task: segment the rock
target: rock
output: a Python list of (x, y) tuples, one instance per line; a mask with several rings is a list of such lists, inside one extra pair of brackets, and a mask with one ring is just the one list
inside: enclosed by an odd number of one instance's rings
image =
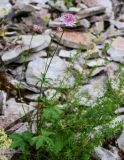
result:
[(21, 0), (16, 0), (16, 4), (20, 4), (18, 5), (23, 4), (29, 4), (30, 2), (30, 0), (23, 0), (19, 1)]
[[(65, 73), (67, 69), (70, 65), (69, 63), (64, 60), (60, 59), (60, 58), (56, 56), (53, 58), (47, 73), (46, 75), (46, 79), (48, 79), (49, 83), (55, 87), (60, 86), (61, 81), (63, 81), (63, 78), (65, 82), (63, 82), (63, 86), (62, 87), (66, 86), (65, 85), (69, 87), (73, 83), (74, 79), (75, 78), (69, 77), (69, 78), (65, 77), (66, 75), (66, 73)], [(40, 87), (41, 85), (39, 82), (38, 84), (39, 78), (41, 78), (45, 71), (46, 65), (48, 66), (49, 62), (50, 62), (51, 58), (46, 58), (42, 59), (41, 58), (37, 59), (33, 61), (31, 61), (28, 65), (26, 73), (26, 79), (27, 83), (31, 85)], [(44, 84), (46, 88), (46, 86), (49, 84)], [(67, 80), (65, 79), (67, 78)]]
[(51, 41), (51, 37), (47, 34), (43, 34), (41, 35), (33, 35), (35, 36), (29, 35), (25, 35), (21, 36), (22, 38), (22, 42), (24, 45), (25, 46), (26, 46), (31, 49), (35, 52), (41, 51), (42, 50), (48, 47)]
[(24, 3), (17, 3), (13, 6), (14, 16), (15, 17), (20, 15), (21, 17), (23, 14), (24, 13), (30, 13), (35, 11), (35, 9), (32, 5)]
[(25, 96), (26, 99), (32, 101), (37, 101), (39, 96), (42, 97), (42, 93), (41, 95), (39, 94), (29, 94)]
[(20, 81), (24, 80), (25, 76), (24, 78), (24, 66), (22, 66), (24, 65), (20, 66), (14, 69), (10, 70), (9, 70), (11, 74), (12, 74), (14, 78), (19, 80)]
[(53, 1), (48, 1), (49, 5), (53, 8), (60, 11), (65, 12), (67, 12), (68, 9), (67, 8), (65, 5), (64, 1), (63, 0), (59, 0), (54, 3)]
[[(26, 57), (25, 62), (28, 62), (42, 57), (47, 57), (47, 53), (44, 49), (43, 51), (35, 52), (32, 53), (28, 55), (30, 56), (27, 56), (27, 59)], [(17, 62), (18, 63), (23, 63), (24, 61), (21, 57), (20, 58)]]
[(83, 0), (84, 4), (88, 6), (89, 7), (102, 6), (106, 8), (106, 11), (110, 16), (112, 12), (112, 4), (111, 0)]
[(6, 107), (6, 98), (7, 96), (5, 92), (4, 91), (0, 91), (0, 115), (4, 115), (4, 114)]
[(37, 88), (29, 85), (23, 81), (13, 80), (11, 80), (11, 84), (15, 86), (15, 87), (18, 86), (21, 88), (19, 89), (26, 90), (36, 93), (40, 93), (40, 90)]
[(49, 1), (47, 0), (41, 0), (43, 1), (39, 0), (30, 0), (31, 4), (32, 3), (45, 4), (47, 2)]
[(118, 108), (115, 112), (117, 114), (123, 114), (124, 112), (124, 107), (120, 107), (122, 108)]
[(77, 61), (75, 64), (74, 62), (73, 68), (79, 72), (79, 73), (83, 73), (83, 68)]
[(74, 7), (70, 7), (69, 10), (70, 12), (77, 13), (79, 12), (81, 8)]
[(117, 37), (112, 44), (111, 47), (108, 51), (108, 53), (114, 61), (120, 62), (123, 63), (124, 61), (124, 38), (122, 37)]
[[(74, 49), (80, 48), (81, 44), (83, 47), (83, 49), (87, 49), (91, 48), (93, 44), (92, 45), (92, 41), (94, 37), (88, 34), (80, 32), (73, 32), (65, 31), (60, 42), (60, 44), (61, 44), (67, 47), (72, 48), (76, 48)], [(60, 39), (62, 33), (53, 33), (53, 37), (55, 41), (56, 39), (57, 43)]]
[(110, 21), (112, 25), (113, 25), (119, 29), (124, 29), (124, 22), (114, 21), (116, 20), (112, 20)]
[(77, 50), (69, 50), (71, 51), (64, 50), (60, 50), (59, 55), (60, 57), (67, 58), (72, 58), (77, 54)]
[(120, 136), (117, 140), (118, 147), (123, 151), (124, 151), (124, 129), (122, 133)]
[(28, 48), (24, 47), (17, 46), (17, 47), (7, 51), (3, 53), (2, 60), (5, 64), (8, 64), (16, 61), (20, 58), (19, 57), (22, 53), (23, 52)]
[(84, 27), (85, 28), (89, 28), (90, 26), (90, 22), (86, 19), (81, 19), (80, 21), (80, 25)]
[(76, 94), (74, 95), (79, 99), (80, 97), (80, 105), (82, 105), (93, 106), (97, 100), (99, 98), (103, 96), (105, 92), (106, 88), (105, 89), (106, 84), (105, 82), (107, 81), (107, 77), (104, 75), (100, 75), (102, 76), (98, 76), (89, 80), (89, 83), (83, 86), (80, 86)]
[(14, 132), (17, 133), (19, 134), (22, 133), (26, 131), (28, 131), (29, 127), (29, 124), (27, 122), (25, 123), (19, 128)]
[[(82, 19), (81, 18), (80, 23), (76, 23), (72, 26), (70, 27), (71, 29), (74, 28), (79, 28), (83, 27), (83, 29), (86, 28), (86, 29), (90, 27), (90, 22), (86, 19)], [(68, 27), (61, 22), (60, 19), (56, 18), (58, 19), (54, 19), (54, 21), (50, 20), (49, 22), (49, 26), (53, 28), (61, 27), (64, 28), (70, 28)]]
[(26, 104), (24, 103), (17, 103), (14, 98), (12, 98), (8, 100), (7, 103), (7, 107), (5, 111), (5, 116), (10, 116), (13, 120), (14, 122), (16, 118), (17, 119), (18, 119), (24, 116), (26, 112), (27, 113), (28, 113), (33, 110), (34, 110), (34, 107)]
[(1, 3), (3, 4), (0, 4), (0, 19), (4, 18), (7, 14), (8, 16), (8, 14), (11, 10), (12, 7), (9, 3), (5, 4)]
[[(51, 39), (49, 35), (45, 34), (41, 35), (33, 35), (35, 36), (29, 35), (24, 35), (20, 37), (22, 37), (22, 41), (23, 47), (22, 46), (18, 46), (15, 48), (5, 52), (2, 57), (2, 61), (6, 64), (8, 64), (16, 61), (19, 60), (21, 55), (23, 55), (24, 50), (28, 55), (29, 50), (28, 52), (29, 48), (32, 52), (38, 52), (40, 53), (37, 53), (38, 57), (40, 55), (46, 54), (45, 55), (47, 54), (44, 52), (40, 52), (42, 50), (48, 47), (51, 41)], [(27, 62), (29, 60), (33, 60), (31, 59), (37, 56), (36, 55), (32, 55), (34, 54), (28, 56), (30, 57), (27, 58)], [(20, 60), (23, 61), (24, 63), (24, 60)]]
[(105, 68), (106, 67), (98, 67), (94, 69), (91, 74), (92, 77), (104, 72)]
[(96, 22), (93, 27), (93, 30), (95, 34), (99, 34), (104, 31), (104, 22), (102, 21), (98, 22)]
[(113, 153), (110, 151), (106, 149), (101, 147), (97, 147), (94, 152), (94, 157), (99, 160), (121, 160), (121, 159), (118, 155)]
[(108, 62), (105, 60), (100, 58), (98, 59), (88, 60), (87, 62), (87, 66), (92, 67), (93, 67), (106, 66), (104, 65)]
[(46, 94), (47, 99), (48, 99), (51, 100), (49, 99), (54, 100), (60, 100), (58, 99), (64, 96), (61, 94), (61, 93), (54, 89), (49, 89), (44, 92), (45, 96)]
[(16, 122), (17, 121), (25, 115), (25, 113), (28, 113), (34, 110), (34, 107), (33, 106), (22, 103), (17, 103), (14, 98), (12, 98), (7, 101), (7, 105), (4, 116), (0, 116), (0, 127), (6, 129), (10, 129)]

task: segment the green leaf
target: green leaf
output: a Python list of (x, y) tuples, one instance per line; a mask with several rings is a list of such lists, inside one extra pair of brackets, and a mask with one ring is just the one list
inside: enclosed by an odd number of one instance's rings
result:
[(44, 109), (43, 114), (44, 118), (48, 119), (46, 120), (52, 120), (50, 121), (55, 120), (56, 120), (60, 118), (61, 114), (63, 113), (62, 109), (59, 108), (55, 106), (56, 107), (52, 107), (46, 108)]

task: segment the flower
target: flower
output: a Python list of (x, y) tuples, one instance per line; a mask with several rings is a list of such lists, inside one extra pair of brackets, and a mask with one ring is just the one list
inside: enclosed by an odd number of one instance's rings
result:
[(64, 30), (60, 27), (57, 27), (57, 32), (62, 32)]
[(65, 14), (61, 16), (60, 20), (61, 20), (64, 25), (65, 23), (65, 26), (71, 26), (72, 27), (77, 21), (77, 20), (76, 16), (70, 13), (65, 13)]
[(44, 28), (38, 25), (34, 24), (33, 27), (33, 31), (36, 32), (42, 32), (43, 29)]

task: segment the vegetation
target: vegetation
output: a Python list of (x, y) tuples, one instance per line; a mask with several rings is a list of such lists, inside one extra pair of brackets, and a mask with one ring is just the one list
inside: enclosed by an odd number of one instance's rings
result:
[[(81, 98), (86, 95), (78, 94), (78, 89), (81, 84), (86, 81), (90, 75), (81, 75), (80, 73), (76, 72), (77, 79), (71, 88), (64, 90), (62, 86), (63, 86), (63, 81), (58, 89), (57, 89), (55, 94), (50, 98), (43, 96), (39, 96), (37, 102), (36, 112), (31, 116), (27, 119), (29, 123), (29, 130), (21, 134), (11, 134), (12, 142), (12, 147), (21, 151), (20, 160), (33, 160), (31, 159), (40, 160), (77, 160), (75, 159), (84, 160), (91, 160), (91, 154), (96, 146), (102, 145), (106, 138), (108, 138), (118, 133), (121, 128), (121, 123), (113, 124), (114, 120), (117, 115), (115, 111), (123, 102), (121, 90), (124, 82), (123, 78), (123, 74), (119, 74), (119, 83), (118, 90), (111, 87), (111, 80), (106, 83), (106, 91), (103, 97), (99, 97), (96, 103), (92, 104), (91, 106), (81, 105)], [(49, 79), (46, 79), (46, 72), (48, 71), (50, 64), (46, 67), (46, 71), (39, 80), (41, 84), (41, 92), (44, 83), (46, 86), (48, 82), (49, 85)], [(70, 60), (72, 64), (80, 55), (81, 51), (80, 49), (77, 51), (78, 55)], [(59, 94), (67, 96), (57, 100), (56, 95)], [(69, 68), (66, 75), (71, 75), (68, 73), (73, 71)], [(106, 45), (104, 49), (104, 53), (106, 50)], [(35, 130), (32, 129), (34, 125), (35, 126)], [(53, 58), (56, 52), (54, 52), (52, 59)]]

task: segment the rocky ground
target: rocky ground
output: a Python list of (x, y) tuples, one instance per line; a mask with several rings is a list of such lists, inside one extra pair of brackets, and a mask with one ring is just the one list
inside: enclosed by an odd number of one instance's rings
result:
[[(44, 86), (44, 93), (47, 96), (51, 96), (55, 93), (55, 88), (59, 86), (59, 81), (61, 81), (65, 75), (65, 71), (69, 65), (71, 66), (69, 59), (77, 54), (77, 50), (82, 44), (83, 48), (81, 56), (73, 65), (74, 70), (80, 73), (88, 73), (95, 67), (94, 71), (86, 84), (80, 87), (79, 92), (87, 93), (92, 97), (88, 101), (83, 97), (80, 104), (87, 104), (94, 103), (100, 94), (101, 97), (104, 93), (105, 88), (104, 86), (107, 79), (113, 80), (113, 87), (117, 87), (117, 72), (119, 65), (124, 63), (124, 0), (75, 0), (73, 7), (67, 8), (64, 3), (60, 0), (55, 3), (53, 1), (45, 0), (0, 0), (0, 38), (0, 84), (1, 88), (0, 95), (0, 127), (5, 129), (8, 133), (17, 132), (21, 132), (26, 130), (26, 123), (22, 123), (20, 120), (24, 115), (22, 107), (22, 100), (20, 100), (15, 88), (15, 85), (20, 84), (20, 87), (23, 92), (25, 98), (23, 104), (26, 114), (34, 110), (35, 102), (40, 92), (40, 88), (37, 84), (38, 79), (42, 73), (44, 73), (46, 62), (50, 62), (51, 53), (47, 52), (54, 50), (61, 35), (61, 33), (56, 31), (56, 27), (64, 27), (59, 18), (64, 12), (71, 12), (80, 18), (80, 23), (76, 24), (72, 27), (66, 27), (64, 34), (48, 71), (46, 77), (50, 79), (50, 84), (54, 87)], [(108, 142), (107, 148), (99, 147), (95, 150), (95, 155), (97, 159), (104, 160), (119, 160), (124, 159), (124, 130), (122, 133), (112, 144)], [(75, 78), (72, 74), (69, 79), (64, 84), (64, 88), (66, 88), (72, 84)], [(122, 106), (119, 111), (120, 115), (117, 119), (118, 122), (124, 119), (124, 109)], [(25, 58), (25, 52), (29, 50), (30, 47), (30, 51), (25, 61), (26, 67), (24, 71), (23, 59)], [(107, 44), (111, 44), (107, 51), (107, 55), (103, 54), (103, 48), (107, 47)], [(39, 26), (38, 33), (32, 33), (35, 26)], [(87, 50), (91, 51), (87, 57)], [(52, 39), (54, 44), (50, 45)], [(84, 63), (87, 67), (83, 68)], [(95, 47), (93, 42), (93, 40), (95, 43)]]

